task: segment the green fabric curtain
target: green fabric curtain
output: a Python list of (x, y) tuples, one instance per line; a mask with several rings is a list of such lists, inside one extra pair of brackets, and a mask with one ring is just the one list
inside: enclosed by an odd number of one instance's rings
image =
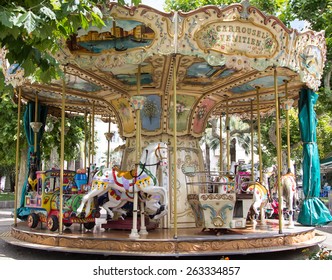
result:
[(320, 180), (320, 164), (317, 144), (316, 141), (316, 129), (317, 121), (314, 106), (316, 103), (319, 96), (310, 89), (302, 89), (300, 94), (299, 107), (299, 122), (301, 137), (303, 144), (303, 190), (305, 198), (297, 221), (303, 225), (314, 226), (326, 224), (332, 221), (332, 217), (329, 210), (319, 198), (321, 185)]
[[(30, 126), (30, 122), (35, 122), (35, 102), (28, 102), (24, 115), (23, 123), (24, 129), (27, 139), (28, 144), (27, 165), (27, 170), (29, 170), (30, 166), (30, 153), (34, 153), (34, 132)], [(42, 106), (38, 103), (38, 121), (43, 124), (37, 136), (37, 169), (40, 169), (40, 144), (44, 131), (46, 121), (47, 113), (47, 106)], [(24, 184), (22, 188), (22, 193), (20, 202), (20, 206), (18, 209), (17, 214), (18, 218), (23, 220), (30, 214), (30, 210), (24, 207), (24, 202), (27, 189), (28, 178), (29, 174), (28, 175), (28, 171), (26, 177)]]

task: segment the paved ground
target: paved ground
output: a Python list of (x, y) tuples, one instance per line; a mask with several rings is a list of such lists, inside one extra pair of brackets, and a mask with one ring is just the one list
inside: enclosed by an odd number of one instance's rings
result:
[[(16, 246), (6, 243), (1, 237), (4, 237), (9, 234), (10, 228), (13, 222), (12, 213), (12, 209), (0, 209), (0, 256), (0, 260), (8, 259), (25, 260), (42, 260), (46, 259), (59, 260), (96, 260), (119, 259), (137, 259), (137, 257), (119, 256), (109, 256), (86, 254), (78, 254), (59, 252), (53, 252), (35, 249), (30, 249)], [(308, 259), (308, 256), (319, 249), (318, 245), (310, 248), (311, 249), (304, 253), (302, 249), (269, 253), (265, 253), (246, 255), (233, 255), (229, 258), (239, 260), (303, 260)], [(318, 232), (326, 236), (326, 240), (320, 245), (332, 251), (332, 221), (330, 224), (318, 227), (317, 228)], [(212, 257), (208, 257), (205, 259), (219, 259), (223, 256), (213, 256)]]

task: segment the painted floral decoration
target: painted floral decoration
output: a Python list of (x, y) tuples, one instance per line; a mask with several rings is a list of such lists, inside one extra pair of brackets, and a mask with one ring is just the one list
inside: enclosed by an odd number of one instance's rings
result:
[(186, 104), (184, 102), (178, 101), (176, 105), (176, 110), (177, 118), (180, 118), (183, 113), (185, 112)]
[(207, 106), (205, 105), (204, 105), (200, 107), (197, 113), (197, 116), (199, 120), (203, 119), (205, 115), (207, 110)]
[(143, 114), (149, 118), (151, 124), (152, 121), (152, 118), (157, 117), (159, 110), (157, 104), (152, 100), (147, 99), (145, 102), (144, 106), (142, 110)]
[(218, 39), (218, 33), (215, 29), (211, 28), (210, 30), (209, 28), (203, 37), (203, 42), (205, 42), (205, 46), (206, 48), (210, 48), (216, 44)]

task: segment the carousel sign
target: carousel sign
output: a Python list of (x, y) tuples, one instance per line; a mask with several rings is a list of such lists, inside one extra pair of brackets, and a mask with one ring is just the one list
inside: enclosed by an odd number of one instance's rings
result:
[(234, 21), (230, 22), (216, 22), (208, 25), (196, 33), (196, 39), (199, 46), (206, 51), (211, 50), (217, 51), (226, 54), (243, 54), (249, 57), (258, 58), (264, 57), (267, 58), (271, 58), (276, 52), (278, 47), (278, 43), (273, 34), (267, 29), (247, 22)]

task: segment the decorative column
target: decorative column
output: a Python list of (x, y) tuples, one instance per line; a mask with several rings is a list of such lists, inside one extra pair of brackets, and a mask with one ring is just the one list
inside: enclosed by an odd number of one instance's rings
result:
[[(138, 95), (132, 96), (131, 103), (135, 111), (136, 119), (136, 162), (138, 163), (140, 159), (141, 149), (141, 131), (140, 129), (141, 125), (140, 116), (140, 111), (143, 107), (145, 102), (146, 97)], [(138, 194), (134, 187), (134, 191), (133, 212), (133, 224), (131, 232), (132, 233), (128, 236), (131, 238), (138, 238), (139, 236), (137, 227), (138, 207)]]

